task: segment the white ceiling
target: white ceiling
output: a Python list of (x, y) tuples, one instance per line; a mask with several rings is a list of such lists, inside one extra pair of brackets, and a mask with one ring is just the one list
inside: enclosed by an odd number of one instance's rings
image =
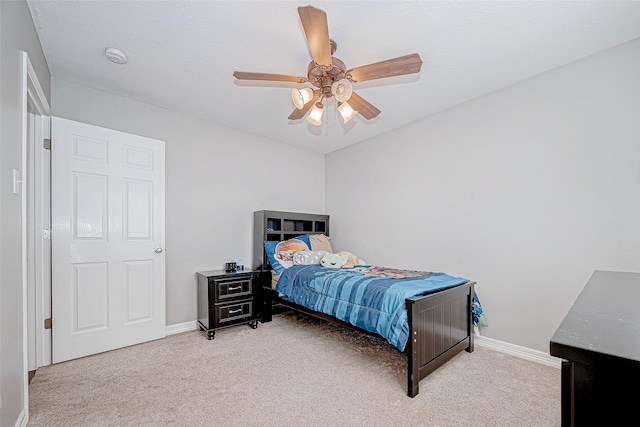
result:
[[(96, 88), (310, 150), (327, 153), (389, 131), (500, 88), (640, 37), (640, 1), (335, 1), (159, 1), (79, 1), (27, 0), (53, 77)], [(286, 118), (294, 110), (289, 91), (298, 84), (236, 81), (232, 75), (235, 70), (304, 76), (311, 58), (296, 7), (310, 4), (327, 12), (330, 37), (339, 45), (334, 55), (350, 68), (417, 52), (424, 62), (421, 73), (354, 84), (354, 90), (383, 112), (370, 122), (359, 116), (345, 125), (338, 119), (333, 97), (324, 112), (329, 121), (318, 128), (305, 120), (291, 121)], [(130, 57), (127, 65), (109, 63), (103, 54), (106, 47), (117, 47)]]

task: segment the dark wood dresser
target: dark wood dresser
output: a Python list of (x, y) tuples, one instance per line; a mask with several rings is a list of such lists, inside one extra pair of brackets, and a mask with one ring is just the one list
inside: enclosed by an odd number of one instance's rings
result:
[(550, 355), (563, 359), (562, 366), (562, 426), (623, 425), (636, 424), (636, 405), (640, 404), (640, 393), (634, 389), (640, 385), (640, 273), (605, 271), (595, 271), (550, 341)]
[(206, 331), (208, 339), (214, 339), (216, 330), (230, 326), (247, 323), (254, 329), (258, 326), (257, 304), (256, 299), (257, 291), (256, 272), (249, 270), (240, 270), (229, 272), (222, 270), (197, 272), (198, 325), (201, 330)]

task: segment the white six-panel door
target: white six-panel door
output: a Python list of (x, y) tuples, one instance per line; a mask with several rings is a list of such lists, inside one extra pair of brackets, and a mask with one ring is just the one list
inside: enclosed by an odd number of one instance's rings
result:
[(59, 118), (52, 117), (52, 339), (54, 363), (165, 337), (165, 285), (164, 142)]

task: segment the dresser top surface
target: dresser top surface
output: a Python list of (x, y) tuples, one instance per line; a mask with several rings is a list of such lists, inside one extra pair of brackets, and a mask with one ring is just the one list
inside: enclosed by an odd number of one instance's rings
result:
[(551, 355), (568, 359), (580, 353), (607, 357), (611, 356), (640, 362), (640, 273), (609, 271), (595, 271), (551, 339)]

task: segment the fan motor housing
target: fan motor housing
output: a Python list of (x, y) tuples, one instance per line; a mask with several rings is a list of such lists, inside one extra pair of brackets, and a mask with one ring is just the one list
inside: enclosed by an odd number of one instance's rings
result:
[(332, 66), (328, 67), (319, 65), (312, 61), (309, 63), (307, 78), (311, 84), (321, 89), (324, 96), (328, 98), (332, 96), (331, 90), (331, 86), (335, 81), (339, 81), (345, 77), (346, 67), (344, 63), (338, 58), (332, 57)]

